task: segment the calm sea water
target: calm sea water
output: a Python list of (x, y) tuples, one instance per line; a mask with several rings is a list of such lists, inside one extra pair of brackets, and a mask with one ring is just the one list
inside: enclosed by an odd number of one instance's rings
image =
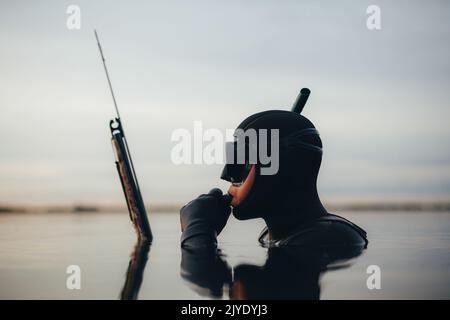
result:
[[(155, 239), (148, 253), (144, 249), (135, 251), (135, 235), (127, 214), (89, 213), (53, 214), (0, 214), (0, 299), (119, 299), (121, 295), (132, 297), (137, 295), (139, 299), (199, 299), (212, 298), (211, 293), (202, 282), (196, 283), (181, 275), (181, 253), (179, 245), (180, 228), (178, 213), (151, 214), (150, 219)], [(352, 212), (340, 214), (363, 227), (368, 233), (370, 242), (368, 248), (358, 257), (343, 261), (336, 267), (322, 269), (311, 263), (308, 255), (295, 258), (300, 267), (280, 269), (279, 255), (268, 255), (267, 249), (258, 246), (257, 237), (263, 225), (262, 221), (239, 222), (232, 218), (220, 238), (220, 245), (223, 255), (220, 265), (226, 265), (232, 279), (240, 277), (245, 280), (235, 285), (235, 291), (248, 292), (255, 290), (274, 290), (268, 283), (282, 283), (292, 277), (288, 290), (300, 290), (305, 297), (313, 296), (325, 299), (450, 299), (450, 213), (424, 213)], [(66, 285), (67, 275), (66, 268), (70, 265), (78, 265), (81, 269), (81, 290), (67, 290)], [(369, 276), (366, 272), (369, 265), (378, 265), (381, 271), (381, 289), (368, 290), (366, 282)], [(223, 285), (223, 292), (215, 293), (216, 297), (228, 299), (231, 293), (228, 285)], [(214, 282), (213, 277), (218, 275), (212, 273), (207, 280)]]

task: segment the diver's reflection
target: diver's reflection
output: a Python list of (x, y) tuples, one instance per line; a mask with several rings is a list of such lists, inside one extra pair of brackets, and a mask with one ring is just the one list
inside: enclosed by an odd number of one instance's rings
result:
[(182, 249), (181, 276), (193, 285), (193, 289), (200, 294), (216, 298), (223, 297), (223, 288), (229, 287), (229, 299), (320, 299), (320, 277), (328, 270), (334, 270), (349, 267), (349, 259), (359, 256), (363, 251), (364, 247), (320, 248), (278, 247), (268, 249), (267, 259), (263, 267), (249, 264), (241, 264), (234, 268), (234, 274), (232, 278), (232, 271), (221, 254), (214, 249), (191, 251), (187, 249)]
[(138, 295), (143, 278), (143, 275), (148, 258), (148, 254), (150, 250), (150, 243), (145, 241), (138, 241), (135, 246), (130, 258), (129, 266), (128, 266), (125, 283), (120, 295), (121, 300), (136, 300), (138, 297)]

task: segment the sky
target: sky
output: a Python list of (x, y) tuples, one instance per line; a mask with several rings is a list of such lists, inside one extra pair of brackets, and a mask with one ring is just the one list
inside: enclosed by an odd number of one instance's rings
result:
[[(144, 198), (148, 202), (184, 202), (216, 186), (226, 189), (227, 184), (219, 179), (221, 165), (174, 165), (169, 154), (176, 143), (171, 141), (171, 132), (180, 128), (193, 129), (194, 120), (201, 120), (204, 128), (233, 129), (246, 117), (257, 112), (272, 109), (289, 110), (299, 90), (306, 86), (313, 92), (303, 113), (317, 126), (324, 144), (324, 156), (319, 181), (319, 193), (326, 199), (391, 199), (448, 198), (450, 194), (450, 40), (450, 3), (445, 1), (291, 1), (45, 1), (2, 0), (0, 6), (0, 203), (46, 203), (77, 202), (122, 203), (123, 196), (113, 160), (108, 123), (115, 113), (92, 29), (98, 30)], [(369, 30), (366, 25), (368, 6), (374, 4), (381, 9), (381, 30)], [(81, 29), (67, 29), (68, 5), (80, 7)]]

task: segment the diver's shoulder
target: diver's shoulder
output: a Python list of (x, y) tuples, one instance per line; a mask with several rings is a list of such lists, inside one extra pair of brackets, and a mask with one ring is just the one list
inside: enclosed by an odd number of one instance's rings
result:
[(328, 214), (301, 226), (290, 235), (282, 239), (275, 240), (271, 240), (267, 228), (263, 230), (259, 238), (260, 244), (272, 246), (323, 246), (366, 246), (368, 242), (367, 238), (367, 234), (363, 229), (352, 222), (340, 216), (333, 214)]
[(312, 224), (311, 229), (316, 230), (321, 239), (316, 241), (322, 245), (367, 245), (368, 243), (366, 231), (351, 221), (338, 215), (330, 213), (318, 219)]

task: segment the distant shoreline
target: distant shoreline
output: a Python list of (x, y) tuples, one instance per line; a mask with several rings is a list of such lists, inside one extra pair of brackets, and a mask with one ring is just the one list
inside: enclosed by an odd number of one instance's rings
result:
[[(405, 212), (450, 212), (450, 201), (390, 201), (388, 202), (325, 202), (326, 207), (330, 212), (339, 211), (353, 211), (364, 212), (385, 211), (394, 212), (398, 211)], [(127, 212), (127, 207), (123, 205), (107, 205), (89, 204), (41, 205), (0, 204), (0, 214), (13, 213), (103, 213)], [(160, 204), (146, 205), (148, 212), (178, 212), (184, 204), (171, 203), (167, 204)]]

